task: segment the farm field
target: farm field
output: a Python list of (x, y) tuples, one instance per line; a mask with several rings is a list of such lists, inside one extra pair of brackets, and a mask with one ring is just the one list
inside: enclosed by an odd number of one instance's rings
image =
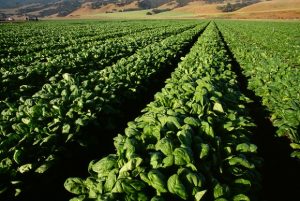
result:
[(125, 21), (72, 20), (68, 21), (48, 21), (32, 23), (0, 23), (0, 200), (58, 200), (83, 201), (87, 200), (166, 201), (170, 200), (223, 201), (244, 201), (251, 200), (269, 201), (280, 200), (295, 201), (299, 199), (300, 175), (300, 22), (235, 21), (225, 20), (139, 20)]

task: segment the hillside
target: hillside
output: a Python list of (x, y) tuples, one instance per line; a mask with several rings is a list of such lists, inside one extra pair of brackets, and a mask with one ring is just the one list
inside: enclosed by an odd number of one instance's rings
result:
[[(176, 18), (195, 17), (200, 14), (219, 14), (224, 12), (218, 6), (224, 6), (231, 2), (232, 6), (240, 0), (200, 0), (196, 1), (190, 0), (156, 0), (158, 1), (150, 0), (142, 0), (129, 3), (118, 4), (115, 6), (110, 5), (112, 4), (102, 6), (101, 9), (90, 9), (91, 5), (87, 6), (83, 5), (77, 10), (71, 13), (68, 17), (79, 17), (88, 18), (92, 17), (99, 18), (97, 17), (104, 18), (168, 18)], [(247, 2), (254, 3), (258, 0), (243, 0), (243, 2)]]
[(300, 0), (271, 0), (273, 1), (268, 1), (262, 2), (243, 8), (238, 11), (243, 12), (259, 12), (268, 10), (269, 11), (274, 11), (287, 10), (291, 10), (296, 9), (300, 7)]
[(273, 0), (271, 1), (266, 1), (251, 5), (241, 9), (227, 16), (229, 18), (254, 19), (300, 19), (300, 0)]
[(65, 16), (72, 12), (80, 7), (83, 1), (81, 0), (29, 0), (21, 1), (17, 0), (9, 1), (0, 0), (0, 16), (2, 15), (1, 14), (5, 16), (13, 16), (14, 18), (18, 18), (26, 16), (33, 16), (42, 17), (54, 15), (59, 16)]
[(138, 4), (138, 1), (133, 1), (127, 4), (122, 4), (110, 3), (102, 6), (98, 8), (93, 8), (93, 4), (90, 2), (82, 4), (82, 6), (69, 14), (67, 17), (72, 17), (91, 16), (95, 15), (98, 13), (107, 13), (120, 12), (137, 10), (141, 10), (141, 9)]
[(0, 0), (0, 16), (12, 16), (15, 18), (21, 18), (29, 15), (48, 18), (55, 18), (59, 17), (68, 18), (90, 18), (121, 19), (142, 19), (197, 18), (237, 18), (248, 19), (256, 18), (263, 19), (267, 18), (278, 19), (300, 19), (300, 0), (195, 0), (109, 0), (23, 0), (25, 1), (17, 0), (8, 1)]
[[(182, 7), (180, 7), (173, 10), (176, 12), (186, 12), (196, 14), (206, 14), (217, 13), (221, 13), (223, 12), (216, 7), (221, 4), (207, 4), (207, 3), (200, 1), (194, 1), (196, 2), (192, 2)], [(223, 5), (222, 3), (221, 5)]]
[(45, 5), (53, 3), (58, 2), (58, 0), (8, 0), (0, 0), (0, 8), (5, 9), (14, 8), (18, 7), (27, 6), (33, 4), (38, 4)]
[[(192, 0), (23, 0), (25, 1), (18, 0), (14, 0), (10, 1), (0, 0), (0, 12), (6, 16), (10, 16), (19, 17), (26, 15), (32, 15), (40, 17), (57, 16), (63, 17), (68, 16), (75, 16), (79, 17), (90, 16), (100, 13), (106, 13), (123, 12), (153, 9), (149, 11), (151, 15), (173, 10), (180, 8), (187, 9), (187, 12), (196, 13), (195, 8), (201, 5), (203, 11), (211, 8), (220, 3), (223, 4), (230, 2), (236, 2), (239, 0), (200, 0), (196, 1)], [(241, 0), (243, 1), (252, 2), (258, 0)]]

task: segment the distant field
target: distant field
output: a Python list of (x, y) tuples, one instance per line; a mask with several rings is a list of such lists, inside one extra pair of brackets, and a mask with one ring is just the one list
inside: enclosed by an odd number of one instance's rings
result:
[(147, 10), (133, 11), (124, 12), (104, 13), (103, 12), (99, 13), (95, 13), (91, 14), (87, 13), (81, 16), (71, 16), (68, 18), (74, 19), (78, 18), (89, 19), (171, 19), (190, 18), (196, 18), (196, 16), (194, 13), (183, 11), (175, 11), (163, 12), (158, 14), (152, 15), (147, 15), (147, 12), (151, 12), (151, 9)]

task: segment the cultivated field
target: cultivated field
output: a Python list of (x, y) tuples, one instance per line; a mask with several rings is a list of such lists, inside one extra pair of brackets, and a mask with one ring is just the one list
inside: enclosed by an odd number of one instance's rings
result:
[(0, 23), (0, 200), (56, 200), (86, 201), (90, 200), (163, 201), (189, 200), (204, 201), (219, 201), (278, 200), (295, 201), (299, 199), (300, 157), (300, 22), (276, 22), (175, 20), (115, 21), (79, 20), (75, 21), (50, 21), (30, 23)]

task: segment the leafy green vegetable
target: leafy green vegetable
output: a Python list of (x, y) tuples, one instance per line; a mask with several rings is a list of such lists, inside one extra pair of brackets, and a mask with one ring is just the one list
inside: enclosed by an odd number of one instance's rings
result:
[(64, 186), (69, 192), (79, 195), (81, 194), (85, 194), (87, 191), (86, 187), (84, 185), (84, 181), (82, 179), (78, 178), (69, 178), (65, 181)]
[(179, 176), (176, 174), (175, 174), (170, 177), (169, 178), (167, 183), (168, 189), (171, 193), (173, 193), (177, 195), (183, 199), (186, 200), (188, 197), (188, 195), (186, 191), (185, 187), (181, 181), (180, 180)]
[(246, 195), (240, 194), (239, 195), (235, 195), (233, 198), (233, 201), (250, 201), (250, 200)]
[(167, 183), (165, 177), (160, 171), (156, 169), (157, 170), (152, 170), (148, 173), (148, 177), (150, 182), (150, 185), (155, 188), (158, 192), (158, 194), (162, 193), (167, 192)]
[(168, 138), (162, 138), (161, 141), (160, 139), (156, 145), (156, 149), (160, 151), (166, 155), (171, 155), (173, 153), (174, 147), (172, 140)]
[(196, 119), (192, 117), (187, 117), (184, 119), (184, 123), (189, 124), (189, 125), (197, 127), (201, 125), (199, 121), (199, 120)]
[(224, 113), (224, 111), (222, 105), (219, 103), (215, 103), (213, 107), (213, 110), (223, 113)]
[(242, 144), (238, 144), (236, 148), (236, 150), (241, 152), (248, 153), (246, 152), (256, 153), (257, 149), (257, 146), (253, 144), (249, 144), (243, 143)]
[(98, 173), (99, 176), (107, 176), (111, 170), (115, 168), (117, 165), (117, 157), (114, 155), (110, 155), (106, 157), (93, 164), (92, 164), (91, 168), (94, 172)]
[(180, 147), (175, 149), (173, 154), (175, 159), (175, 164), (178, 165), (185, 165), (191, 163), (193, 159), (192, 160), (191, 150), (190, 150), (187, 148)]
[(206, 194), (207, 190), (202, 190), (204, 191), (200, 191), (195, 194), (195, 200), (198, 201), (204, 200), (202, 199), (205, 194)]
[(225, 197), (229, 194), (229, 188), (228, 186), (223, 184), (224, 185), (222, 185), (218, 183), (217, 184), (214, 188), (214, 198)]

